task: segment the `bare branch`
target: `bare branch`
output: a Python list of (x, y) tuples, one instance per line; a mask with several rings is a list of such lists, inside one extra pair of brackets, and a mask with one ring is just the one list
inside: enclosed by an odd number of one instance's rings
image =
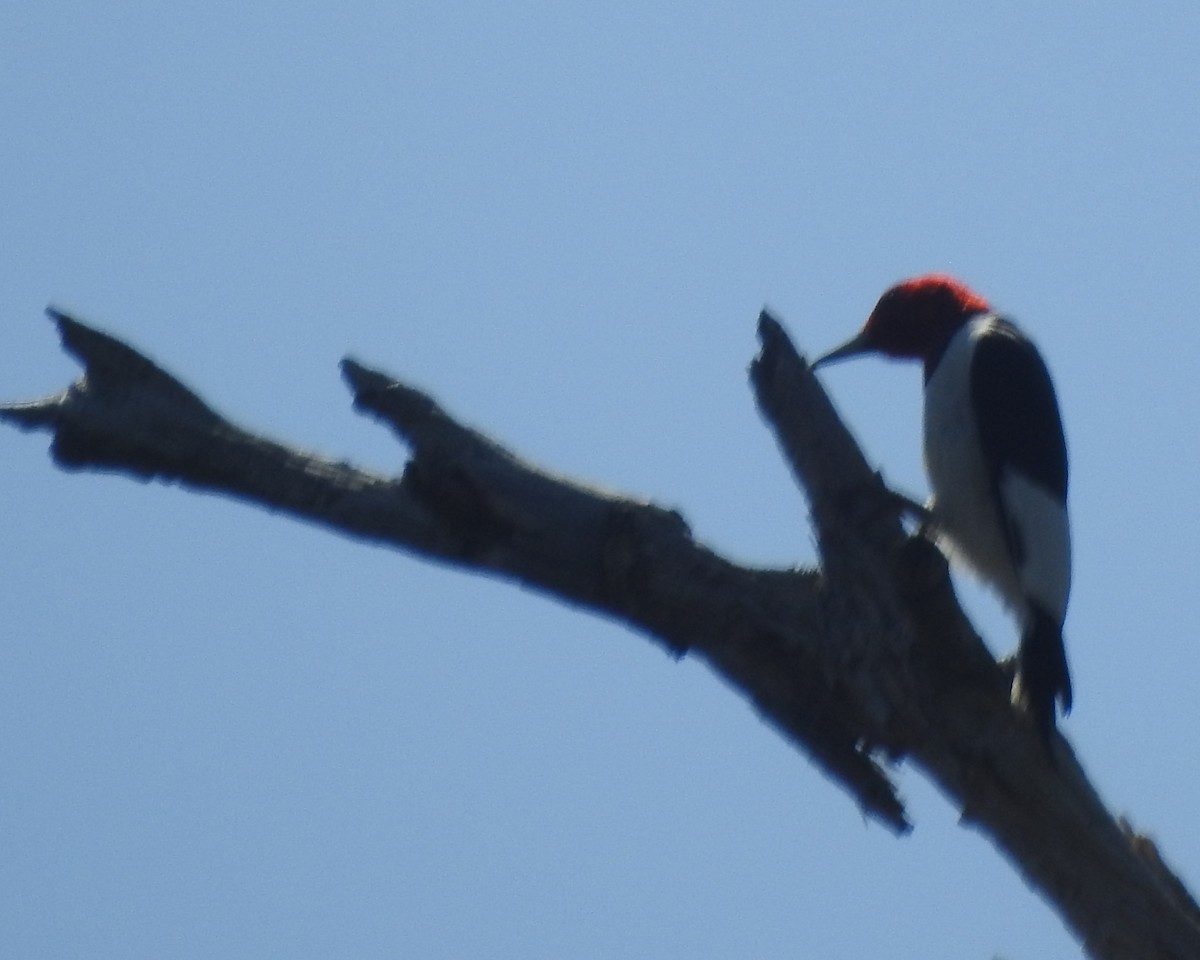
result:
[(813, 375), (776, 320), (764, 313), (758, 324), (762, 347), (750, 374), (760, 408), (810, 502), (822, 560), (822, 570), (757, 570), (738, 566), (698, 544), (678, 512), (605, 492), (541, 471), (451, 416), (426, 394), (349, 359), (342, 366), (357, 408), (387, 423), (412, 451), (401, 477), (383, 476), (276, 443), (229, 423), (168, 373), (123, 343), (53, 310), (66, 349), (83, 361), (84, 376), (65, 391), (37, 402), (0, 406), (0, 417), (25, 429), (49, 429), (54, 459), (66, 468), (115, 470), (225, 493), (442, 562), (511, 579), (639, 628), (676, 655), (700, 655), (749, 699), (760, 713), (854, 797), (863, 810), (899, 833), (910, 826), (880, 756), (911, 759), (1053, 904), (1095, 958), (1189, 958), (1200, 956), (1200, 910), (1151, 842), (1115, 821), (1104, 808), (1064, 740), (1056, 736), (1052, 763), (1031, 724), (1010, 704), (1007, 680), (958, 608), (941, 553), (902, 526), (903, 504), (870, 468)]
[(909, 828), (901, 802), (884, 770), (863, 748), (859, 717), (826, 663), (826, 604), (815, 572), (754, 570), (735, 565), (697, 543), (679, 513), (629, 498), (605, 493), (539, 470), (449, 415), (424, 393), (348, 359), (342, 366), (358, 407), (386, 421), (413, 451), (401, 478), (384, 477), (265, 440), (219, 417), (178, 381), (128, 346), (61, 313), (52, 312), (67, 350), (84, 362), (85, 375), (65, 392), (34, 403), (0, 406), (0, 417), (24, 427), (51, 430), (55, 459), (66, 468), (124, 469), (138, 475), (229, 494), (322, 523), (357, 537), (386, 542), (433, 559), (509, 578), (641, 628), (678, 656), (690, 651), (705, 658), (769, 720), (856, 798), (863, 811), (899, 832)]
[(1167, 868), (1154, 845), (1134, 836), (1108, 813), (1066, 743), (1056, 734), (1057, 763), (1049, 763), (1028, 722), (1010, 704), (1007, 682), (958, 607), (942, 561), (925, 542), (903, 538), (896, 517), (898, 500), (884, 492), (835, 414), (779, 325), (766, 314), (759, 320), (764, 349), (751, 371), (759, 402), (797, 476), (811, 498), (824, 567), (836, 593), (848, 598), (843, 613), (844, 643), (853, 650), (847, 657), (872, 661), (875, 685), (855, 694), (875, 706), (870, 715), (885, 718), (884, 744), (907, 752), (962, 811), (962, 820), (983, 832), (1057, 908), (1093, 956), (1105, 958), (1182, 958), (1200, 956), (1200, 912), (1180, 880)]

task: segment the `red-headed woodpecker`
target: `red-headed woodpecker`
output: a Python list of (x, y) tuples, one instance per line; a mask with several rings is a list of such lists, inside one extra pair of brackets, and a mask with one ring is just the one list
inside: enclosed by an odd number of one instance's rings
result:
[(919, 360), (924, 364), (924, 458), (932, 493), (929, 506), (937, 539), (952, 559), (964, 562), (996, 590), (1020, 621), (1021, 639), (1017, 658), (1019, 692), (1044, 738), (1054, 729), (1056, 699), (1067, 714), (1073, 698), (1062, 633), (1071, 579), (1070, 534), (1067, 507), (1068, 466), (1062, 425), (1052, 382), (1039, 352), (1012, 322), (994, 313), (985, 299), (948, 275), (926, 275), (898, 283), (881, 297), (858, 336), (817, 360), (813, 366), (864, 353)]

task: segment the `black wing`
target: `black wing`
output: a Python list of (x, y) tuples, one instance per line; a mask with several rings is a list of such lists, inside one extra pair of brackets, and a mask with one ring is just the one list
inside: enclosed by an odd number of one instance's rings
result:
[(984, 454), (993, 484), (998, 484), (1005, 468), (1015, 469), (1066, 503), (1068, 472), (1065, 440), (1055, 392), (1047, 369), (1035, 346), (1011, 324), (1001, 320), (979, 338), (972, 358), (971, 397)]

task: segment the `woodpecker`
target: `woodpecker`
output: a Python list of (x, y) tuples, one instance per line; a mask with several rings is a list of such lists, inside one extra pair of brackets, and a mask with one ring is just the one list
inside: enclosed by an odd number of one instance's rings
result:
[(1067, 505), (1068, 469), (1064, 435), (1054, 388), (1045, 364), (1035, 346), (1012, 321), (994, 312), (986, 299), (949, 275), (929, 274), (900, 282), (883, 293), (858, 335), (816, 361), (812, 367), (867, 353), (921, 361), (924, 369), (924, 460), (932, 495), (928, 505), (937, 542), (951, 559), (968, 567), (997, 592), (1018, 621), (1020, 632), (1014, 700), (1022, 701), (1047, 744), (1056, 722), (1056, 700), (1065, 716), (1072, 706), (1072, 690), (1062, 635), (1071, 578), (1070, 532)]

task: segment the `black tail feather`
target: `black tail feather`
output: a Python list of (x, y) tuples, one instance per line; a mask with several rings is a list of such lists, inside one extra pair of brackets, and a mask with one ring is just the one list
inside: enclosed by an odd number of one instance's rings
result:
[(1035, 605), (1031, 605), (1031, 617), (1021, 641), (1018, 657), (1019, 679), (1022, 697), (1042, 736), (1048, 742), (1055, 728), (1057, 700), (1065, 716), (1071, 710), (1073, 695), (1060, 623)]

